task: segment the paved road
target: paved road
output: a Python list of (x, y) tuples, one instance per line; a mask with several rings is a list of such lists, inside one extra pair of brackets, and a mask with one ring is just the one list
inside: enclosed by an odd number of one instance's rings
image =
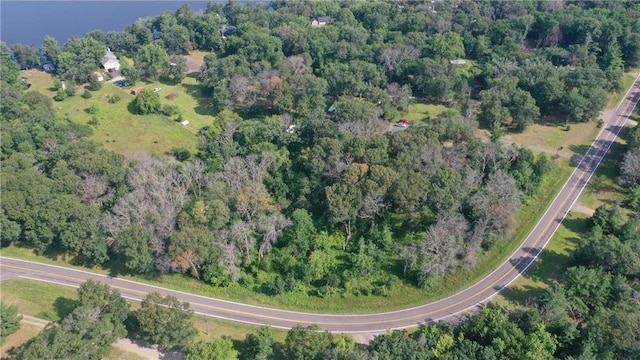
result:
[(475, 284), (441, 300), (415, 307), (391, 312), (356, 315), (340, 315), (296, 312), (243, 304), (190, 294), (78, 270), (1, 257), (1, 270), (21, 277), (76, 287), (86, 279), (94, 279), (108, 284), (120, 290), (122, 295), (130, 299), (139, 300), (149, 292), (156, 291), (164, 295), (172, 295), (189, 302), (197, 314), (252, 324), (267, 324), (274, 327), (289, 328), (297, 324), (305, 325), (318, 324), (321, 328), (335, 332), (352, 333), (380, 332), (389, 329), (398, 329), (412, 327), (418, 324), (445, 319), (452, 319), (476, 308), (485, 303), (516, 279), (532, 262), (546, 245), (586, 185), (633, 110), (640, 97), (640, 75), (625, 98), (611, 117), (606, 122), (602, 130), (558, 195), (520, 247), (503, 263), (490, 274)]

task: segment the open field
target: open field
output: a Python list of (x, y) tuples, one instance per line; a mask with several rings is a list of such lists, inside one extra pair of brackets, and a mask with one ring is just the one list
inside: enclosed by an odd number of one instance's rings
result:
[[(106, 148), (122, 153), (137, 150), (146, 150), (155, 154), (167, 153), (174, 147), (183, 147), (195, 153), (197, 142), (197, 133), (202, 126), (211, 125), (214, 113), (201, 95), (195, 77), (187, 77), (179, 84), (155, 82), (151, 83), (140, 82), (135, 85), (150, 89), (160, 87), (161, 104), (174, 104), (179, 108), (184, 120), (189, 120), (189, 125), (183, 126), (175, 120), (177, 115), (170, 118), (160, 115), (137, 115), (132, 113), (129, 106), (134, 97), (130, 92), (131, 87), (121, 88), (112, 83), (104, 83), (102, 89), (92, 92), (91, 99), (85, 99), (80, 96), (85, 89), (79, 88), (76, 95), (54, 104), (60, 116), (81, 124), (88, 124), (94, 117), (98, 119), (98, 125), (93, 125), (95, 140), (104, 144)], [(37, 70), (29, 70), (21, 72), (32, 85), (32, 89), (52, 97), (56, 94), (53, 89), (53, 79), (51, 75)], [(93, 104), (100, 110), (97, 114), (90, 114), (87, 110)], [(121, 98), (119, 102), (113, 104), (108, 101), (113, 94)], [(173, 93), (170, 100), (166, 97)]]
[(589, 122), (585, 123), (570, 124), (570, 130), (567, 131), (565, 125), (548, 125), (534, 124), (522, 133), (508, 133), (501, 138), (505, 142), (513, 142), (526, 147), (538, 147), (546, 149), (546, 150), (563, 154), (567, 157), (577, 154), (584, 154), (599, 132), (596, 122)]
[(75, 306), (75, 301), (77, 298), (77, 293), (75, 288), (53, 285), (41, 282), (24, 279), (11, 279), (0, 282), (1, 293), (0, 298), (7, 303), (17, 305), (20, 313), (55, 322), (59, 321), (71, 312)]
[(445, 105), (435, 104), (414, 103), (409, 105), (408, 113), (404, 117), (410, 120), (411, 123), (416, 123), (421, 122), (426, 119), (431, 119), (436, 117), (447, 109)]

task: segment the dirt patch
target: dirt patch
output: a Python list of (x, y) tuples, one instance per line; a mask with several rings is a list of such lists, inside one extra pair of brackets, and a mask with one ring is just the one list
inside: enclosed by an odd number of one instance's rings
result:
[(133, 340), (126, 338), (117, 341), (113, 346), (123, 350), (131, 352), (151, 360), (155, 359), (172, 360), (181, 360), (184, 358), (184, 354), (174, 351), (160, 351), (155, 345), (151, 346), (145, 342), (140, 340)]
[(175, 93), (171, 93), (165, 97), (168, 100), (173, 100), (179, 96)]
[(595, 212), (595, 210), (581, 204), (582, 203), (576, 202), (572, 208), (573, 211), (579, 212), (585, 214), (589, 216), (593, 216)]
[[(111, 346), (136, 354), (147, 359), (180, 360), (184, 359), (184, 354), (176, 351), (166, 351), (160, 350), (157, 346), (149, 344), (142, 340), (133, 340), (127, 338), (118, 340), (118, 341)], [(36, 335), (40, 330), (49, 324), (49, 321), (42, 319), (26, 315), (22, 315), (21, 325), (21, 330), (25, 327), (31, 330), (23, 331), (27, 334), (17, 333), (8, 341), (2, 347), (3, 354), (11, 348), (20, 345)]]
[(203, 61), (198, 59), (197, 59), (190, 55), (184, 55), (184, 56), (188, 70), (188, 73), (195, 73), (199, 72), (201, 65), (202, 67)]

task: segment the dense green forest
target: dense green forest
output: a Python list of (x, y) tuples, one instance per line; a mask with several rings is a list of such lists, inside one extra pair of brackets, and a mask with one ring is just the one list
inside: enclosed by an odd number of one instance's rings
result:
[[(519, 206), (536, 197), (553, 170), (553, 160), (524, 148), (505, 146), (497, 140), (507, 132), (521, 132), (536, 121), (582, 122), (594, 119), (606, 103), (606, 93), (621, 90), (623, 69), (640, 65), (640, 3), (633, 1), (512, 1), (364, 2), (278, 1), (254, 6), (231, 1), (225, 5), (210, 4), (204, 13), (194, 13), (186, 4), (174, 12), (137, 22), (121, 32), (94, 32), (61, 45), (47, 36), (41, 47), (68, 90), (60, 90), (56, 100), (75, 95), (72, 84), (97, 84), (92, 78), (106, 47), (135, 61), (121, 71), (131, 82), (164, 78), (180, 82), (186, 70), (181, 55), (193, 50), (210, 51), (197, 77), (201, 90), (218, 113), (200, 133), (197, 155), (181, 150), (163, 157), (140, 154), (126, 158), (89, 139), (93, 130), (57, 112), (52, 98), (26, 88), (18, 70), (35, 66), (40, 56), (36, 47), (17, 44), (0, 46), (2, 199), (0, 218), (2, 246), (29, 247), (41, 254), (68, 254), (79, 264), (108, 266), (116, 272), (150, 275), (171, 272), (185, 273), (215, 287), (236, 284), (268, 295), (300, 291), (312, 296), (389, 295), (401, 281), (429, 289), (449, 274), (474, 266), (480, 253), (510, 239)], [(105, 346), (130, 331), (158, 344), (187, 349), (188, 358), (297, 359), (639, 359), (640, 312), (637, 295), (640, 258), (637, 213), (640, 208), (640, 131), (634, 130), (621, 166), (620, 182), (630, 190), (627, 202), (598, 208), (563, 280), (526, 308), (515, 310), (488, 307), (457, 325), (433, 324), (410, 334), (395, 331), (378, 337), (365, 349), (345, 338), (301, 328), (291, 329), (284, 343), (276, 343), (266, 328), (236, 344), (227, 339), (190, 345), (189, 306), (153, 294), (133, 313), (117, 293), (92, 283), (82, 287), (76, 310), (58, 326), (46, 330), (17, 353), (19, 358), (68, 358), (101, 358)], [(437, 118), (414, 123), (402, 131), (389, 134), (390, 125), (415, 101), (444, 103), (450, 108)], [(137, 111), (171, 111), (154, 106), (153, 94), (136, 100)], [(483, 141), (474, 135), (478, 126), (490, 129), (493, 141)], [(164, 330), (157, 320), (185, 319)], [(2, 313), (12, 319), (16, 312), (2, 304)], [(327, 25), (311, 23), (318, 17), (329, 17)]]
[[(58, 79), (71, 83), (89, 83), (106, 46), (135, 60), (135, 66), (121, 69), (131, 80), (170, 77), (177, 81), (184, 77), (183, 63), (175, 56), (196, 49), (209, 51), (198, 77), (202, 90), (219, 112), (201, 133), (198, 155), (152, 157), (143, 153), (129, 160), (89, 140), (92, 129), (57, 114), (49, 97), (24, 89), (17, 68), (33, 66), (34, 48), (22, 45), (2, 46), (2, 243), (30, 247), (41, 253), (53, 251), (71, 254), (78, 263), (105, 264), (119, 271), (140, 274), (184, 272), (218, 287), (234, 283), (269, 294), (302, 291), (318, 296), (340, 293), (386, 295), (402, 280), (429, 288), (445, 275), (474, 264), (479, 252), (509, 238), (517, 208), (537, 193), (554, 165), (545, 155), (535, 156), (530, 150), (482, 141), (473, 135), (478, 125), (488, 127), (496, 140), (506, 131), (521, 131), (536, 120), (589, 121), (605, 104), (607, 91), (620, 90), (622, 69), (640, 63), (639, 23), (640, 6), (634, 2), (307, 2), (275, 1), (268, 9), (265, 5), (211, 4), (204, 13), (193, 13), (186, 4), (173, 13), (137, 22), (121, 32), (88, 34), (85, 38), (72, 38), (62, 46), (47, 36), (42, 51), (56, 66)], [(420, 122), (390, 136), (387, 129), (412, 100), (445, 102), (451, 108), (436, 119)], [(136, 99), (138, 110), (158, 111), (152, 96)], [(314, 27), (310, 19), (328, 15), (329, 24)], [(454, 63), (463, 58), (470, 66)]]

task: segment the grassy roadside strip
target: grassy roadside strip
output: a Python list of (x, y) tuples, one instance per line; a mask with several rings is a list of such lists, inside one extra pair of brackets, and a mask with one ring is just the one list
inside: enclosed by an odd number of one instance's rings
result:
[[(521, 305), (525, 305), (543, 293), (545, 289), (556, 284), (562, 280), (562, 276), (567, 268), (572, 266), (572, 253), (576, 248), (581, 237), (589, 228), (589, 216), (572, 210), (567, 216), (545, 250), (531, 267), (507, 289), (494, 299), (495, 303), (511, 308)], [(577, 204), (582, 204), (593, 210), (604, 204), (623, 200), (626, 192), (616, 181), (619, 169), (619, 161), (626, 150), (623, 131), (622, 136), (617, 138), (578, 200)]]
[[(530, 199), (529, 203), (520, 210), (516, 218), (520, 225), (510, 241), (497, 244), (493, 249), (479, 256), (477, 266), (449, 276), (441, 282), (442, 286), (425, 291), (403, 283), (399, 284), (388, 297), (360, 296), (335, 296), (325, 299), (310, 296), (305, 293), (297, 292), (272, 297), (257, 293), (238, 284), (225, 288), (214, 288), (204, 283), (180, 274), (165, 274), (154, 279), (130, 276), (119, 276), (127, 279), (187, 292), (257, 305), (271, 306), (293, 310), (321, 312), (352, 313), (378, 312), (422, 304), (454, 293), (466, 286), (477, 281), (492, 271), (512, 253), (530, 231), (564, 184), (573, 169), (565, 160), (556, 158), (556, 174), (546, 181), (539, 197), (535, 199)], [(10, 246), (2, 250), (1, 255), (86, 270), (86, 268), (70, 266), (67, 262), (35, 255), (29, 250)], [(109, 273), (107, 269), (95, 268), (90, 270), (105, 274)]]
[(608, 101), (606, 107), (607, 109), (614, 108), (621, 102), (628, 88), (630, 88), (634, 81), (636, 76), (633, 72), (628, 72), (623, 75), (622, 82), (622, 91), (615, 93), (611, 93), (608, 98)]
[[(0, 298), (8, 304), (17, 304), (19, 313), (55, 322), (59, 321), (72, 311), (77, 295), (76, 289), (60, 285), (55, 285), (27, 279), (11, 279), (0, 282), (1, 289)], [(198, 339), (207, 340), (224, 335), (235, 340), (244, 340), (245, 335), (256, 331), (259, 327), (203, 317), (195, 315), (194, 324), (199, 331)], [(2, 352), (0, 356), (5, 356), (7, 351), (14, 346), (18, 346), (36, 335), (42, 329), (33, 325), (22, 324), (20, 331), (12, 335), (2, 347)], [(141, 356), (113, 347), (107, 359), (140, 359)], [(287, 332), (279, 329), (271, 329), (276, 341), (284, 341)], [(131, 300), (132, 309), (136, 309), (140, 303)]]

